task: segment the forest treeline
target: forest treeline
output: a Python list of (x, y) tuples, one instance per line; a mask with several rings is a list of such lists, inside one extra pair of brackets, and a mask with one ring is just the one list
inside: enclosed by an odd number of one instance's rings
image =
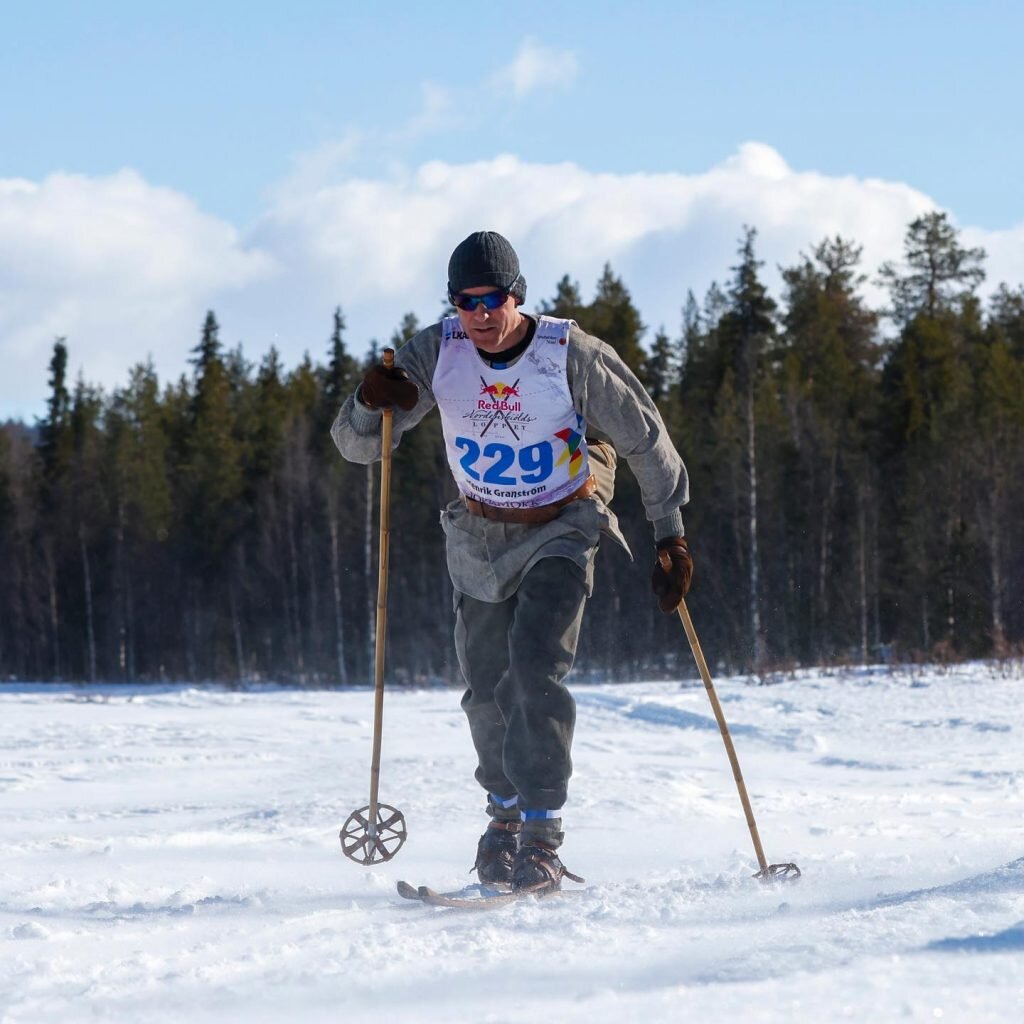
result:
[[(881, 267), (887, 308), (868, 308), (860, 248), (847, 238), (829, 238), (782, 270), (782, 293), (774, 299), (765, 287), (753, 228), (745, 231), (728, 278), (702, 296), (685, 295), (678, 337), (660, 329), (643, 345), (646, 328), (625, 283), (607, 266), (589, 303), (568, 276), (539, 309), (571, 318), (615, 347), (655, 399), (690, 470), (692, 501), (683, 513), (697, 569), (690, 604), (705, 650), (717, 669), (755, 671), (773, 667), (896, 658), (998, 656), (1021, 647), (1024, 629), (1024, 288), (1001, 285), (980, 301), (985, 253), (965, 247), (944, 214), (931, 213), (909, 224), (901, 261)], [(352, 357), (341, 308), (325, 324), (323, 357), (287, 370), (273, 348), (256, 364), (221, 343), (216, 315), (208, 313), (186, 375), (162, 385), (149, 362), (135, 366), (122, 386), (106, 393), (86, 380), (68, 381), (66, 339), (54, 343), (45, 413), (34, 425), (11, 421), (0, 427), (0, 678), (49, 680), (268, 680), (321, 685), (365, 683), (372, 677), (379, 469), (346, 464), (334, 448), (328, 431), (342, 401), (380, 351), (375, 341), (362, 361)], [(393, 467), (388, 678), (399, 683), (458, 682), (451, 639), (452, 603), (437, 510), (454, 496), (435, 410), (399, 447)], [(635, 483), (622, 462), (614, 506), (637, 560), (605, 544), (576, 662), (582, 678), (620, 678), (693, 673), (678, 618), (662, 616), (648, 588), (654, 548)], [(409, 313), (388, 343), (400, 347), (419, 327)]]

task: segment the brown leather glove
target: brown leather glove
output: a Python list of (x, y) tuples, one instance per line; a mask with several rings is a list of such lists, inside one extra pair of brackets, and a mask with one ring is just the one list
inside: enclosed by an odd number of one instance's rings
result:
[(360, 385), (359, 398), (368, 407), (376, 409), (390, 409), (396, 406), (405, 411), (409, 411), (415, 406), (418, 399), (418, 389), (405, 370), (395, 366), (389, 368), (377, 363), (369, 369)]
[[(686, 539), (682, 537), (668, 537), (657, 542), (656, 547), (659, 553), (652, 575), (652, 588), (659, 601), (659, 607), (668, 615), (676, 610), (685, 594), (689, 591), (693, 573), (693, 561), (690, 555)], [(666, 557), (669, 563), (667, 569), (662, 563)]]

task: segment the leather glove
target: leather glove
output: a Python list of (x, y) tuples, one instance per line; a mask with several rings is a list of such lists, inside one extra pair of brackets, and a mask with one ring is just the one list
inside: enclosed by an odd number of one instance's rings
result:
[(368, 370), (360, 386), (359, 397), (363, 404), (374, 409), (391, 409), (396, 406), (405, 411), (409, 411), (415, 406), (418, 399), (418, 389), (405, 370), (396, 366), (389, 368), (377, 363)]
[[(690, 555), (686, 539), (682, 537), (667, 537), (657, 542), (656, 547), (659, 553), (652, 575), (652, 588), (658, 599), (661, 610), (667, 614), (674, 612), (690, 588), (693, 572), (693, 561)], [(662, 557), (666, 555), (670, 563), (667, 569), (662, 564)]]

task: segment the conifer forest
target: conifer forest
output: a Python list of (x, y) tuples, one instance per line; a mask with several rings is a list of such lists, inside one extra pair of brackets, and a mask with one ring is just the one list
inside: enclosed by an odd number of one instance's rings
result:
[[(680, 325), (651, 331), (622, 279), (607, 265), (589, 300), (568, 275), (536, 309), (572, 319), (616, 349), (655, 399), (690, 472), (691, 502), (682, 512), (696, 568), (688, 603), (713, 671), (771, 672), (800, 665), (1007, 656), (1024, 648), (1024, 286), (1002, 283), (984, 288), (985, 253), (965, 246), (944, 213), (931, 213), (909, 224), (900, 260), (865, 269), (856, 240), (829, 237), (782, 269), (780, 294), (769, 294), (751, 227), (738, 240), (736, 263), (702, 296), (680, 293)], [(287, 369), (273, 349), (255, 362), (221, 343), (215, 311), (198, 323), (190, 370), (176, 381), (159, 381), (150, 364), (140, 364), (112, 391), (68, 376), (70, 337), (53, 342), (47, 404), (36, 421), (0, 423), (0, 679), (129, 682), (171, 680), (347, 685), (372, 683), (380, 468), (345, 463), (329, 436), (338, 408), (385, 344), (401, 347), (421, 326), (410, 313), (386, 341), (348, 338), (341, 302), (302, 364)], [(402, 439), (392, 469), (387, 680), (394, 685), (457, 684), (452, 605), (438, 510), (455, 497), (436, 411)], [(661, 614), (649, 585), (655, 550), (638, 491), (623, 459), (613, 505), (636, 559), (604, 543), (576, 662), (576, 679), (668, 678), (695, 675), (678, 617)], [(885, 299), (874, 309), (863, 295), (870, 280)]]

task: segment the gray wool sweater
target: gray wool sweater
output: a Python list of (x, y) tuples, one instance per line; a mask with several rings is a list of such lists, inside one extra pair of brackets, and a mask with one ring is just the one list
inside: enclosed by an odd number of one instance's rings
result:
[[(508, 599), (532, 564), (545, 557), (567, 557), (586, 573), (588, 592), (592, 589), (594, 557), (602, 532), (629, 550), (610, 507), (617, 457), (625, 457), (639, 484), (647, 518), (653, 523), (655, 540), (684, 534), (680, 507), (688, 502), (688, 478), (684, 464), (672, 444), (656, 406), (632, 372), (610, 346), (573, 325), (569, 338), (566, 375), (576, 411), (584, 418), (592, 471), (599, 484), (592, 498), (569, 503), (553, 521), (539, 525), (495, 522), (471, 515), (461, 500), (454, 501), (441, 511), (441, 524), (445, 534), (448, 567), (455, 590), (490, 603)], [(436, 404), (431, 385), (440, 347), (441, 327), (439, 323), (423, 329), (396, 353), (396, 364), (404, 369), (419, 389), (418, 403), (408, 413), (396, 408), (393, 414), (393, 443), (396, 448), (404, 433), (416, 425)], [(381, 413), (362, 404), (357, 391), (345, 401), (332, 427), (332, 436), (342, 456), (361, 465), (380, 460)]]

